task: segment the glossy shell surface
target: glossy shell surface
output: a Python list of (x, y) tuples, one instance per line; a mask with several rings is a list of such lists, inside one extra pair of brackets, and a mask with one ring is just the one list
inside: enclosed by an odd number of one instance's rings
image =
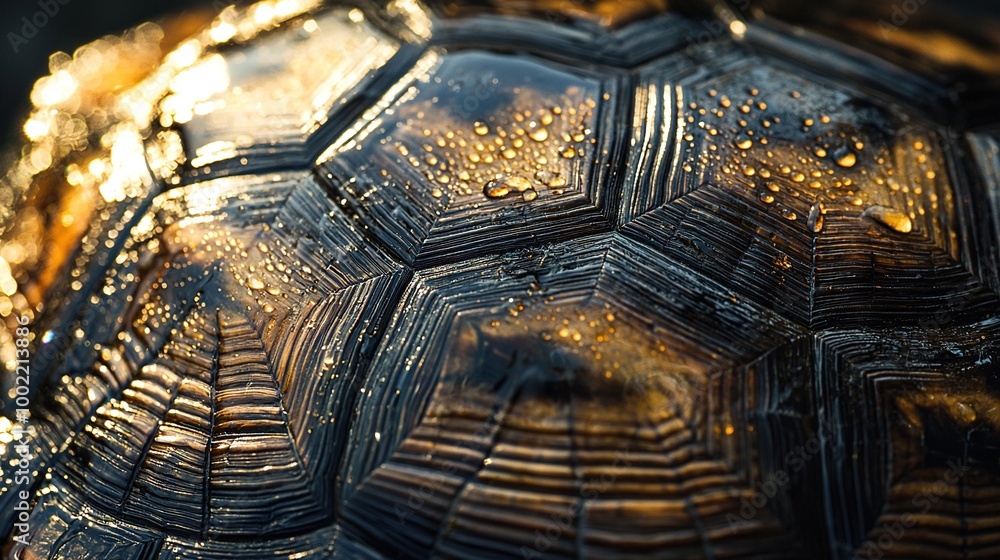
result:
[[(997, 296), (1000, 133), (977, 127), (948, 87), (864, 53), (768, 24), (655, 10), (655, 3), (580, 3), (446, 11), (397, 0), (385, 6), (326, 6), (285, 0), (224, 12), (123, 92), (74, 154), (53, 153), (46, 166), (28, 156), (29, 194), (7, 231), (0, 271), (3, 361), (11, 372), (17, 316), (31, 317), (32, 359), (29, 478), (17, 480), (16, 422), (1, 424), (0, 524), (14, 550), (20, 490), (30, 494), (30, 558), (586, 558), (994, 558), (1000, 555), (1000, 313)], [(48, 114), (72, 113), (55, 92), (54, 113), (35, 113), (36, 146), (44, 145)], [(13, 375), (3, 378), (13, 420)]]

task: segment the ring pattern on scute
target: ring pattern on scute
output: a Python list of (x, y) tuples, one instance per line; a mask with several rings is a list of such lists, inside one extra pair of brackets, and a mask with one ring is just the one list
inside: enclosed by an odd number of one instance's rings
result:
[[(880, 64), (854, 52), (829, 52), (829, 72), (803, 57), (826, 44), (765, 27), (704, 37), (705, 20), (638, 2), (614, 17), (600, 11), (525, 8), (456, 11), (396, 0), (383, 6), (309, 6), (254, 29), (261, 8), (229, 11), (185, 48), (195, 54), (123, 97), (144, 92), (153, 117), (120, 125), (107, 154), (133, 163), (96, 186), (104, 201), (38, 323), (61, 358), (37, 363), (30, 553), (43, 558), (782, 558), (850, 556), (992, 558), (1000, 551), (998, 394), (998, 140), (987, 130), (954, 135), (947, 118), (960, 113), (943, 87), (896, 67), (897, 84), (879, 85)], [(17, 488), (6, 469), (0, 487), (0, 527), (11, 530)], [(17, 459), (9, 444), (0, 459)]]

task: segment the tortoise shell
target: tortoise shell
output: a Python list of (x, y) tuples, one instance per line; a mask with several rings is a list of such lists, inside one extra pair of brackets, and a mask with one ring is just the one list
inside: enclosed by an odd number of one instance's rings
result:
[[(931, 78), (921, 62), (889, 61), (769, 19), (749, 20), (729, 10), (665, 10), (657, 2), (516, 3), (459, 7), (397, 0), (377, 6), (283, 0), (224, 10), (192, 39), (170, 39), (177, 30), (149, 25), (53, 61), (53, 74), (37, 84), (26, 148), (9, 172), (0, 279), (0, 357), (5, 364), (0, 523), (8, 554), (26, 558), (587, 558), (994, 558), (1000, 555), (1000, 317), (998, 263), (1000, 129), (981, 124), (953, 83)], [(158, 64), (156, 44), (177, 44)]]

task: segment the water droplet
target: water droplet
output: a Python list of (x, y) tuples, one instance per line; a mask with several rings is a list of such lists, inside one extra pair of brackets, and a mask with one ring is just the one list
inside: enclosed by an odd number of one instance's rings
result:
[(874, 205), (867, 208), (862, 214), (863, 217), (869, 217), (886, 226), (900, 233), (909, 233), (912, 229), (913, 225), (911, 220), (908, 215), (896, 209), (877, 205)]
[(567, 148), (565, 148), (561, 153), (562, 157), (567, 158), (571, 158), (575, 156), (576, 155), (576, 151), (571, 147)]
[(549, 135), (547, 129), (543, 128), (539, 128), (530, 132), (528, 135), (532, 140), (539, 142), (543, 142), (548, 139)]
[(749, 138), (745, 138), (739, 140), (735, 142), (736, 147), (743, 150), (746, 150), (752, 147), (753, 143)]
[(546, 170), (542, 170), (535, 173), (535, 179), (542, 184), (552, 188), (558, 188), (566, 185), (566, 180), (557, 174)]
[(759, 195), (760, 200), (767, 204), (772, 204), (775, 200), (774, 196), (767, 192), (761, 192)]
[(483, 191), (486, 196), (490, 198), (501, 198), (506, 196), (510, 191), (507, 185), (503, 181), (501, 178), (496, 180), (492, 180), (486, 183), (483, 188)]
[(782, 217), (788, 220), (794, 221), (798, 218), (795, 212), (788, 208), (782, 207), (779, 212)]
[(815, 204), (811, 206), (807, 221), (807, 225), (814, 233), (818, 233), (822, 230), (824, 221), (823, 214), (824, 210), (822, 204)]
[(489, 127), (484, 123), (480, 122), (476, 122), (474, 126), (474, 131), (478, 136), (484, 136), (489, 133)]
[(507, 178), (506, 182), (511, 188), (515, 189), (520, 192), (523, 192), (532, 188), (530, 181), (522, 177), (518, 176), (512, 176)]
[(837, 151), (834, 155), (836, 159), (835, 160), (839, 166), (847, 168), (853, 167), (857, 162), (857, 157), (855, 153), (846, 148)]
[(265, 288), (265, 283), (259, 278), (255, 277), (251, 277), (248, 281), (248, 287), (253, 290), (260, 290)]
[(515, 191), (522, 193), (533, 189), (531, 182), (526, 178), (518, 176), (507, 176), (500, 173), (495, 179), (486, 183), (483, 190), (484, 194), (490, 198), (502, 198), (508, 195), (510, 192)]
[(529, 202), (536, 199), (538, 195), (537, 191), (531, 189), (522, 192), (522, 199)]
[(432, 197), (437, 198), (441, 198), (443, 195), (443, 191), (440, 189), (435, 188), (430, 193)]

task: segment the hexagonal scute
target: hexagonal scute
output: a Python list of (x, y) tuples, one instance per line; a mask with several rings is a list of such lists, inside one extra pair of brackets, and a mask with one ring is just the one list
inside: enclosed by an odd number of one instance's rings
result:
[[(169, 93), (159, 103), (159, 124), (179, 130), (180, 136), (161, 135), (162, 152), (178, 158), (176, 144), (182, 141), (188, 181), (235, 173), (245, 174), (267, 168), (305, 168), (358, 114), (373, 90), (376, 97), (404, 73), (413, 56), (412, 50), (367, 21), (360, 10), (341, 6), (298, 18), (241, 48), (222, 47), (208, 53), (172, 79)], [(212, 31), (225, 34), (226, 25)]]
[[(544, 11), (541, 18), (531, 10), (540, 8), (536, 2), (521, 6), (511, 2), (503, 2), (498, 7), (500, 13), (482, 10), (480, 6), (455, 4), (435, 29), (432, 43), (447, 45), (475, 45), (479, 47), (505, 49), (515, 44), (518, 50), (571, 64), (589, 63), (610, 65), (619, 68), (631, 68), (655, 58), (680, 49), (692, 42), (715, 38), (727, 32), (721, 21), (700, 22), (673, 11), (658, 13), (664, 6), (636, 3), (634, 13), (622, 8), (621, 2), (608, 2), (612, 9), (599, 13), (585, 13), (594, 4), (558, 5)], [(637, 21), (621, 22), (615, 18), (631, 18), (644, 10)]]
[(503, 558), (516, 557), (659, 558), (664, 554), (719, 557), (755, 551), (794, 557), (802, 545), (799, 520), (816, 517), (789, 507), (788, 495), (799, 481), (771, 479), (771, 467), (805, 432), (800, 420), (808, 402), (810, 338), (792, 324), (734, 298), (710, 282), (679, 272), (647, 248), (624, 238), (605, 236), (547, 245), (417, 272), (380, 346), (362, 387), (339, 485), (340, 519), (346, 534), (393, 558)]
[(370, 114), (369, 125), (333, 145), (320, 166), (335, 198), (381, 243), (406, 262), (424, 267), (538, 243), (566, 239), (611, 228), (609, 215), (613, 212), (612, 165), (620, 148), (614, 124), (623, 117), (616, 110), (619, 86), (616, 78), (601, 79), (531, 57), (475, 51), (445, 53), (433, 49), (417, 65), (411, 82), (402, 84), (397, 98), (383, 100), (381, 112)]
[[(50, 506), (96, 522), (114, 518), (196, 549), (205, 541), (255, 540), (278, 548), (285, 537), (333, 524), (331, 476), (337, 469), (348, 424), (335, 420), (353, 410), (355, 378), (375, 348), (375, 342), (411, 273), (361, 236), (308, 173), (223, 178), (167, 192), (154, 200), (152, 209), (135, 226), (115, 264), (90, 296), (91, 305), (75, 324), (82, 358), (53, 373), (43, 393), (46, 401), (31, 414), (41, 452), (33, 461), (43, 493), (59, 496)], [(41, 523), (32, 526), (32, 545), (42, 550), (58, 546), (69, 537)], [(2, 496), (5, 513), (15, 496), (10, 492)], [(3, 484), (13, 485), (9, 471)]]
[(38, 535), (26, 549), (32, 558), (71, 558), (75, 560), (103, 560), (110, 558), (125, 560), (223, 560), (234, 558), (347, 558), (353, 560), (387, 560), (383, 556), (343, 535), (339, 527), (331, 525), (297, 535), (290, 539), (250, 539), (242, 541), (216, 541), (194, 542), (176, 538), (155, 530), (136, 526), (100, 512), (89, 511), (88, 520), (72, 514), (87, 506), (69, 494), (50, 493), (40, 498), (29, 522), (32, 526), (39, 526)]
[(831, 404), (820, 417), (824, 436), (823, 457), (830, 526), (835, 554), (865, 558), (995, 558), (1000, 551), (1000, 412), (996, 409), (998, 360), (1000, 353), (1000, 321), (997, 317), (959, 329), (947, 330), (909, 329), (903, 332), (838, 331), (819, 335), (817, 379), (818, 399)]
[(969, 320), (996, 300), (968, 270), (974, 267), (962, 245), (969, 240), (955, 204), (968, 192), (962, 181), (953, 181), (945, 156), (952, 140), (904, 109), (873, 104), (844, 86), (830, 84), (782, 70), (729, 44), (694, 47), (642, 72), (635, 105), (636, 123), (620, 221), (623, 232), (656, 248), (671, 259), (703, 273), (757, 303), (769, 306), (805, 325), (820, 327), (930, 320), (942, 306), (954, 307), (953, 321)]

